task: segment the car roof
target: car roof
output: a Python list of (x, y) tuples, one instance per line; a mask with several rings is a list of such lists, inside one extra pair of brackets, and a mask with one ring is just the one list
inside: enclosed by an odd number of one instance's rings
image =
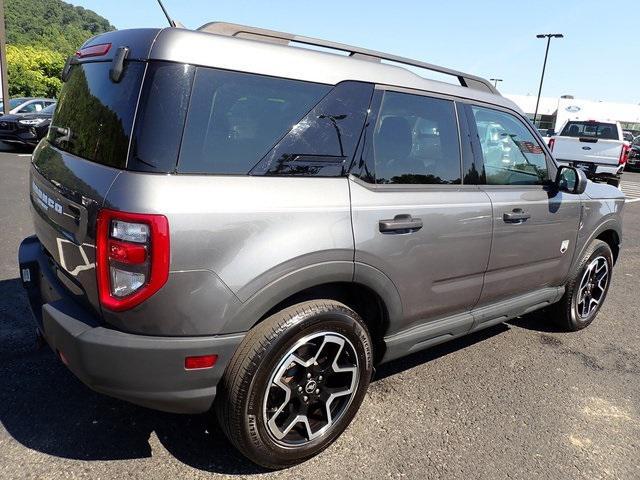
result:
[[(169, 27), (162, 29), (141, 29), (123, 30), (102, 34), (86, 42), (82, 48), (110, 41), (116, 46), (134, 44), (127, 37), (135, 38), (138, 42), (131, 50), (129, 58), (142, 58), (183, 63), (334, 85), (343, 81), (360, 81), (442, 94), (501, 106), (522, 113), (515, 103), (496, 93), (426, 78), (403, 66), (375, 61), (366, 55), (346, 55), (295, 45), (265, 41), (257, 36), (247, 38), (208, 32)], [(149, 42), (147, 53), (141, 43), (141, 38)], [(477, 77), (469, 76), (469, 80), (488, 81)], [(295, 43), (300, 37), (288, 34), (281, 35), (289, 35)], [(114, 55), (118, 48), (112, 48), (108, 55)]]

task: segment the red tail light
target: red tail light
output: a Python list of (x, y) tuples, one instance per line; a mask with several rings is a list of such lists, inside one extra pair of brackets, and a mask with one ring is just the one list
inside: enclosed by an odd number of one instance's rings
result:
[(137, 214), (104, 209), (99, 212), (97, 220), (96, 249), (96, 267), (99, 296), (102, 306), (112, 311), (122, 311), (132, 308), (147, 299), (159, 290), (167, 282), (169, 270), (169, 228), (167, 219), (164, 215)]
[(556, 139), (552, 138), (550, 139), (548, 144), (550, 152), (551, 150), (552, 152), (554, 147), (555, 141), (555, 140)]
[(112, 43), (107, 43), (103, 44), (99, 44), (86, 47), (82, 48), (77, 51), (75, 55), (79, 58), (93, 57), (106, 55), (109, 51), (111, 47)]
[(619, 165), (623, 165), (627, 162), (630, 150), (631, 150), (630, 146), (626, 144), (623, 144), (622, 147), (620, 156), (619, 161)]

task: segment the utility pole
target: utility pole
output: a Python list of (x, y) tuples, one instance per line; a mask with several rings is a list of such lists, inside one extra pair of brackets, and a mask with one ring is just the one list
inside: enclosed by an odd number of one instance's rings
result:
[(504, 79), (495, 78), (491, 78), (490, 81), (494, 82), (494, 86), (497, 90), (497, 86), (498, 82), (502, 82), (503, 80)]
[(2, 90), (3, 114), (9, 114), (10, 108), (8, 88), (8, 76), (6, 52), (6, 34), (4, 8), (4, 0), (0, 0), (0, 62)]
[(563, 34), (555, 33), (557, 34), (539, 34), (535, 36), (538, 38), (547, 38), (547, 42), (545, 54), (539, 88), (534, 115), (533, 121), (534, 127), (536, 124), (536, 119), (538, 111), (540, 98), (542, 89), (545, 72), (548, 55), (551, 38), (563, 38)]

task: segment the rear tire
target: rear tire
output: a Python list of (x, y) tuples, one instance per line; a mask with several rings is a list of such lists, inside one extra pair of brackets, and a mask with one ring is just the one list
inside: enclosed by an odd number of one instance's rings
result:
[(215, 403), (215, 408), (219, 424), (233, 445), (254, 463), (270, 469), (285, 468), (305, 461), (328, 447), (348, 426), (362, 403), (372, 374), (372, 346), (369, 334), (358, 314), (343, 304), (329, 300), (318, 300), (298, 304), (276, 313), (250, 330), (232, 358), (218, 387)]
[(575, 331), (585, 328), (594, 320), (606, 297), (610, 285), (613, 265), (613, 255), (610, 247), (606, 242), (599, 240), (594, 240), (585, 251), (582, 258), (573, 271), (567, 284), (564, 296), (553, 308), (555, 319), (559, 326), (568, 331)]

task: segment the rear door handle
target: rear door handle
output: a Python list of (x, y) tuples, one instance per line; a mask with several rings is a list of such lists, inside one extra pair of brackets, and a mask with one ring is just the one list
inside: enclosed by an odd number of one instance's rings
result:
[(531, 216), (529, 213), (520, 208), (516, 208), (511, 212), (505, 212), (503, 215), (503, 221), (507, 223), (522, 223), (529, 219)]
[(423, 221), (419, 218), (414, 218), (408, 214), (400, 214), (391, 219), (379, 220), (379, 231), (385, 233), (412, 233), (419, 230), (423, 227)]

